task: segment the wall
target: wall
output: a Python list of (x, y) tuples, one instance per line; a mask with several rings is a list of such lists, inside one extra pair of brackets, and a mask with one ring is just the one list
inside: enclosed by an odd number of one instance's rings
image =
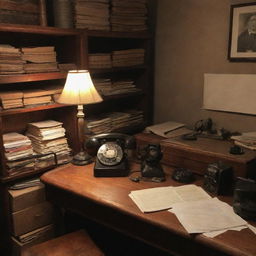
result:
[(174, 120), (185, 123), (191, 126), (200, 119), (212, 118), (218, 128), (225, 128), (232, 131), (249, 131), (256, 130), (256, 116), (240, 114), (211, 111), (201, 109), (203, 100), (203, 77), (204, 73), (212, 73), (241, 74), (243, 73), (256, 74), (256, 63), (236, 62), (231, 62), (227, 59), (229, 35), (230, 4), (246, 3), (254, 1), (216, 0), (158, 0), (156, 32), (155, 69), (155, 94), (154, 121), (157, 123), (169, 120)]

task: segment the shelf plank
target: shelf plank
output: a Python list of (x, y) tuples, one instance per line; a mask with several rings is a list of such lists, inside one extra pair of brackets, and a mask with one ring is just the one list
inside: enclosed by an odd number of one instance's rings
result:
[(144, 39), (151, 38), (151, 34), (147, 31), (133, 32), (122, 32), (108, 31), (104, 31), (88, 30), (87, 33), (88, 36), (91, 37), (98, 37), (121, 38), (125, 38)]
[(109, 73), (123, 71), (134, 69), (146, 69), (147, 67), (147, 65), (137, 65), (135, 66), (118, 67), (115, 67), (103, 69), (98, 69), (92, 68), (94, 69), (89, 69), (89, 70), (91, 74), (104, 73)]
[(49, 80), (62, 79), (66, 78), (67, 74), (68, 73), (56, 72), (50, 73), (36, 73), (26, 74), (0, 75), (0, 84), (5, 84), (14, 83), (25, 82), (40, 81)]
[(26, 108), (19, 108), (15, 109), (5, 110), (0, 111), (0, 116), (8, 116), (22, 113), (26, 113), (38, 111), (52, 109), (67, 107), (69, 107), (72, 105), (67, 105), (59, 104), (55, 103), (57, 104), (41, 105), (36, 107)]
[(82, 32), (81, 31), (80, 29), (69, 29), (53, 27), (46, 26), (30, 25), (24, 25), (10, 24), (0, 23), (0, 32), (4, 32), (21, 33), (40, 34), (50, 35), (59, 36), (74, 35), (78, 35)]

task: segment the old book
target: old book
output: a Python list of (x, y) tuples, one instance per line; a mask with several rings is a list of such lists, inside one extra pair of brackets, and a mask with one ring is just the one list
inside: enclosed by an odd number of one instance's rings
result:
[(37, 0), (1, 0), (0, 3), (0, 9), (9, 10), (20, 12), (31, 13), (37, 13), (39, 12), (38, 8), (38, 4)]
[(51, 97), (52, 96), (40, 96), (38, 97), (24, 98), (23, 102), (26, 107), (26, 105), (30, 105), (39, 104), (48, 103), (52, 102)]
[(55, 47), (53, 46), (41, 46), (37, 47), (24, 47), (20, 50), (24, 53), (39, 53), (39, 54), (43, 52), (54, 52)]
[(53, 53), (37, 54), (26, 54), (28, 53), (22, 54), (22, 60), (29, 62), (36, 63), (41, 63), (56, 62), (56, 54), (54, 51)]
[(24, 69), (26, 73), (45, 72), (55, 72), (59, 71), (57, 64), (58, 63), (27, 63), (25, 64), (24, 65)]
[(18, 99), (23, 97), (23, 92), (21, 91), (5, 91), (7, 92), (2, 92), (0, 93), (0, 97), (2, 100), (11, 99)]

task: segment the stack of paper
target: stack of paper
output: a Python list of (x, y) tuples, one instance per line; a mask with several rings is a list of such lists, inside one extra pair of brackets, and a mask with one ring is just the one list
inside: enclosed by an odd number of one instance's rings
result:
[(111, 17), (111, 22), (112, 30), (115, 31), (131, 31), (142, 31), (147, 29), (146, 20), (147, 22), (147, 13), (146, 0), (112, 0)]
[(33, 148), (35, 152), (42, 154), (46, 154), (52, 152), (56, 154), (57, 158), (57, 163), (60, 164), (66, 163), (70, 161), (70, 154), (71, 150), (68, 145), (67, 140), (65, 136), (65, 128), (62, 127), (62, 123), (52, 120), (45, 120), (47, 121), (36, 122), (28, 124), (27, 136), (31, 139)]
[(76, 28), (87, 28), (91, 30), (110, 30), (109, 17), (109, 0), (92, 0), (88, 1), (80, 0), (75, 0), (74, 2), (75, 16), (74, 14), (75, 24)]
[(145, 49), (141, 48), (136, 48), (138, 49), (130, 49), (113, 51), (112, 54), (112, 63), (113, 67), (119, 67), (134, 66), (144, 64), (144, 61)]
[(112, 67), (111, 58), (111, 54), (109, 53), (91, 53), (93, 54), (89, 54), (89, 67), (92, 68), (98, 69), (102, 68), (102, 69), (106, 68), (110, 68)]
[(9, 109), (23, 107), (23, 92), (21, 91), (4, 91), (6, 92), (1, 92), (0, 95), (2, 105), (3, 109)]
[(222, 232), (232, 228), (243, 227), (247, 227), (247, 222), (243, 220), (240, 216), (236, 215), (231, 207), (227, 204), (221, 201), (216, 198), (211, 198), (213, 199), (201, 200), (194, 202), (183, 202), (175, 204), (170, 211), (175, 214), (188, 233), (202, 233), (216, 231), (220, 231)]
[(238, 136), (232, 136), (231, 139), (233, 139), (235, 144), (239, 146), (253, 150), (256, 150), (256, 132), (245, 132), (247, 133), (242, 133), (242, 135)]
[(34, 159), (23, 159), (28, 157), (32, 157), (33, 153), (33, 150), (30, 139), (28, 137), (21, 134), (14, 132), (10, 132), (12, 133), (7, 133), (3, 135), (3, 139), (5, 152), (5, 156), (7, 160), (6, 164), (7, 166), (7, 172), (11, 175), (15, 174), (19, 172), (29, 170), (33, 168), (34, 166)]
[(56, 57), (56, 53), (54, 47), (55, 46), (43, 46), (39, 47), (25, 47), (21, 48), (23, 61), (25, 61), (24, 68), (26, 73), (45, 72), (54, 72), (59, 71)]
[(203, 199), (207, 199), (211, 198), (201, 187), (194, 185), (183, 185), (185, 186), (173, 187), (174, 186), (161, 187), (132, 191), (129, 195), (131, 198), (142, 212), (151, 212), (169, 209), (175, 205), (175, 204), (180, 202), (195, 201)]
[(15, 74), (24, 73), (24, 62), (21, 57), (21, 53), (19, 49), (7, 44), (0, 44), (0, 74)]

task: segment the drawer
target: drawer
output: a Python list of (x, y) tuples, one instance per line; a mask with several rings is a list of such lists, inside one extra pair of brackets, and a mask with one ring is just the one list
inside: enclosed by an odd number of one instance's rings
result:
[(11, 237), (12, 243), (12, 256), (21, 256), (21, 251), (24, 249), (40, 243), (44, 242), (53, 238), (54, 238), (55, 233), (54, 232), (54, 226), (52, 225), (48, 225), (41, 228), (34, 230), (19, 237), (20, 238)]
[(18, 190), (8, 190), (10, 204), (11, 206), (12, 212), (20, 211), (21, 210), (27, 208), (45, 201), (45, 189), (43, 183), (39, 185), (35, 186)]
[(21, 235), (29, 232), (36, 229), (50, 224), (53, 223), (53, 208), (51, 204), (49, 202), (45, 201), (45, 202), (38, 204), (35, 205), (31, 207), (12, 213), (13, 228), (13, 232), (14, 236), (19, 236)]

